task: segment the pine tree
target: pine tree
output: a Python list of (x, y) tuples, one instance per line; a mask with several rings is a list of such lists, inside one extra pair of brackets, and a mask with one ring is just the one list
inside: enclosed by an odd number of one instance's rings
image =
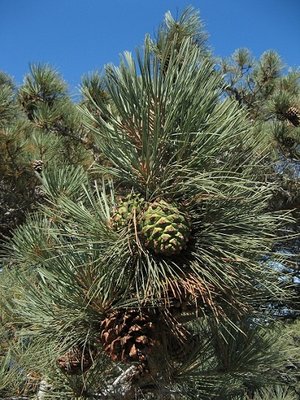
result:
[[(107, 66), (103, 77), (83, 83), (84, 97), (81, 107), (81, 122), (106, 161), (94, 167), (103, 179), (93, 182), (81, 166), (69, 165), (40, 171), (45, 201), (16, 231), (7, 249), (1, 283), (2, 337), (6, 347), (0, 378), (4, 396), (13, 388), (30, 397), (68, 399), (219, 399), (248, 398), (258, 389), (281, 379), (279, 368), (284, 365), (285, 342), (278, 337), (270, 304), (287, 299), (289, 292), (270, 262), (281, 261), (283, 256), (272, 253), (280, 229), (291, 220), (288, 215), (267, 210), (274, 185), (259, 179), (258, 172), (265, 149), (253, 132), (253, 125), (237, 102), (223, 97), (224, 80), (202, 43), (191, 34), (181, 35), (189, 25), (201, 29), (197, 14), (189, 9), (177, 23), (169, 13), (156, 41), (146, 36), (143, 48), (134, 56), (126, 52), (119, 67)], [(40, 113), (32, 104), (27, 108), (23, 107), (32, 123), (41, 124), (44, 113), (53, 115), (53, 126), (61, 125), (60, 107), (53, 109), (52, 97)], [(95, 96), (94, 87), (101, 83), (104, 95)], [(20, 99), (29, 93), (21, 89)], [(52, 131), (43, 125), (48, 135)]]
[(13, 228), (24, 221), (26, 211), (30, 210), (35, 197), (35, 193), (34, 188), (36, 184), (36, 180), (32, 169), (24, 155), (24, 149), (26, 145), (26, 139), (30, 133), (31, 127), (24, 118), (15, 100), (15, 87), (12, 81), (8, 75), (1, 73), (0, 76), (0, 190), (0, 242), (4, 240), (10, 233)]
[[(83, 138), (85, 134), (81, 119), (77, 107), (71, 100), (67, 90), (67, 85), (56, 71), (47, 64), (43, 65), (38, 64), (30, 66), (30, 72), (25, 77), (23, 85), (19, 88), (17, 99), (27, 117), (33, 124), (35, 128), (45, 134), (47, 138), (51, 138), (53, 142), (59, 141), (59, 149), (56, 149), (60, 157), (66, 161), (66, 163), (74, 165), (91, 163), (92, 159), (87, 151)], [(45, 144), (46, 149), (54, 146)]]
[(1, 217), (0, 241), (5, 240), (13, 229), (24, 221), (26, 213), (32, 210), (37, 202), (43, 201), (38, 176), (45, 168), (58, 168), (66, 164), (82, 165), (87, 169), (93, 161), (92, 143), (88, 147), (82, 138), (87, 134), (83, 127), (81, 118), (75, 104), (71, 102), (64, 82), (57, 72), (47, 65), (32, 65), (29, 74), (24, 78), (24, 83), (19, 89), (15, 86), (10, 77), (3, 73), (0, 76), (0, 168), (1, 176), (0, 180), (1, 190), (0, 201)]
[(228, 84), (226, 90), (230, 97), (234, 97), (239, 103), (248, 109), (250, 118), (257, 123), (263, 124), (263, 128), (271, 141), (273, 138), (273, 146), (276, 152), (287, 157), (292, 157), (298, 159), (299, 130), (300, 92), (300, 74), (298, 70), (287, 69), (284, 65), (279, 55), (273, 51), (268, 51), (262, 54), (259, 60), (255, 60), (248, 49), (239, 49), (228, 59), (221, 60), (221, 68), (226, 78)]
[[(281, 270), (282, 278), (289, 282), (295, 294), (292, 299), (282, 304), (273, 305), (277, 314), (284, 321), (283, 330), (290, 330), (293, 336), (299, 325), (299, 299), (300, 289), (299, 280), (300, 276), (299, 271), (299, 204), (299, 137), (300, 83), (300, 75), (299, 70), (288, 69), (283, 63), (278, 54), (273, 51), (266, 52), (256, 61), (247, 49), (239, 49), (228, 60), (222, 60), (221, 65), (227, 84), (225, 91), (229, 97), (234, 98), (244, 107), (248, 110), (249, 117), (254, 126), (254, 135), (263, 132), (265, 142), (270, 149), (266, 153), (263, 172), (267, 175), (265, 179), (273, 182), (277, 186), (270, 200), (269, 208), (274, 210), (291, 210), (295, 220), (284, 233), (283, 237), (274, 250), (290, 254), (284, 263), (277, 266)], [(296, 360), (287, 365), (294, 365), (293, 371), (298, 371), (298, 383), (299, 381), (299, 365)], [(297, 340), (292, 347), (299, 346)], [(292, 386), (295, 388), (298, 384), (294, 382)], [(294, 389), (299, 393), (299, 388)]]
[[(255, 60), (247, 49), (238, 49), (230, 59), (222, 61), (221, 65), (228, 84), (225, 89), (229, 96), (237, 99), (241, 105), (247, 108), (255, 130), (264, 132), (265, 141), (269, 146), (265, 159), (265, 167), (266, 178), (278, 184), (270, 203), (270, 209), (291, 209), (297, 222), (299, 218), (299, 142), (300, 134), (298, 116), (300, 108), (300, 74), (298, 70), (287, 69), (284, 65), (278, 54), (272, 51), (265, 52), (259, 60)], [(291, 229), (298, 233), (298, 221)], [(289, 243), (288, 246), (297, 248), (298, 244)]]

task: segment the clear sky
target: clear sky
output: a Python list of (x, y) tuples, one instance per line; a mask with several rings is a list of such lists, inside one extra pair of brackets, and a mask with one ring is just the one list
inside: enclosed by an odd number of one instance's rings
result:
[(0, 0), (0, 69), (12, 75), (17, 83), (21, 83), (30, 63), (38, 62), (51, 64), (58, 70), (69, 84), (74, 94), (82, 75), (93, 70), (101, 70), (106, 63), (119, 63), (119, 54), (126, 50), (132, 50), (143, 42), (145, 33), (155, 34), (158, 25), (162, 22), (165, 11), (170, 10), (175, 16), (189, 4), (200, 10), (201, 17), (210, 36), (209, 43), (217, 56), (228, 56), (238, 47), (249, 47), (256, 57), (269, 48), (279, 52), (288, 66), (300, 67), (300, 0), (148, 0)]

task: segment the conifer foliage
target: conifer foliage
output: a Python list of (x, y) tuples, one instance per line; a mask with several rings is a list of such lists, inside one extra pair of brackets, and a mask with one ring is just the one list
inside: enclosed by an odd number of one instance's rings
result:
[[(92, 138), (104, 161), (94, 167), (100, 179), (93, 183), (82, 166), (70, 165), (40, 170), (44, 202), (16, 231), (7, 247), (6, 258), (9, 262), (3, 272), (1, 300), (7, 347), (1, 382), (4, 391), (14, 382), (15, 387), (39, 398), (146, 399), (231, 399), (248, 395), (256, 389), (280, 378), (273, 372), (284, 360), (280, 350), (284, 348), (272, 328), (271, 302), (284, 300), (288, 293), (270, 262), (278, 230), (289, 217), (269, 212), (267, 207), (273, 186), (257, 179), (262, 142), (253, 137), (252, 123), (236, 101), (222, 97), (224, 83), (205, 46), (204, 33), (197, 13), (189, 8), (177, 22), (168, 14), (156, 41), (146, 36), (144, 45), (134, 56), (125, 52), (119, 67), (107, 66), (101, 80), (105, 95), (95, 96), (95, 85), (83, 84), (84, 98), (79, 112), (83, 128)], [(60, 105), (53, 109), (53, 98), (33, 85), (30, 78), (19, 96), (30, 121), (43, 125), (44, 115), (53, 116), (54, 127), (61, 126)], [(30, 100), (45, 96), (45, 106), (37, 112)], [(203, 40), (195, 40), (190, 28), (200, 36)], [(35, 384), (27, 384), (30, 376)]]
[(242, 105), (248, 109), (251, 120), (257, 124), (259, 129), (263, 129), (267, 138), (275, 151), (277, 159), (279, 154), (281, 157), (299, 159), (299, 142), (300, 138), (299, 134), (300, 100), (300, 74), (298, 69), (287, 69), (279, 55), (275, 52), (270, 50), (263, 53), (259, 60), (254, 59), (248, 49), (237, 49), (230, 58), (221, 60), (221, 70), (225, 75), (227, 85), (225, 89), (228, 95), (234, 98)]
[(276, 186), (269, 204), (270, 209), (281, 210), (290, 209), (295, 217), (295, 223), (289, 226), (288, 235), (295, 240), (286, 242), (283, 237), (281, 245), (277, 247), (277, 250), (289, 252), (291, 257), (282, 270), (286, 277), (294, 287), (296, 295), (292, 303), (287, 304), (290, 311), (284, 315), (287, 319), (299, 317), (299, 295), (300, 291), (299, 278), (299, 243), (298, 239), (300, 214), (300, 174), (300, 129), (299, 125), (300, 107), (300, 69), (287, 68), (278, 54), (273, 51), (267, 51), (257, 60), (252, 57), (250, 51), (246, 49), (239, 49), (228, 59), (222, 60), (221, 65), (227, 83), (225, 91), (229, 97), (234, 98), (244, 107), (248, 110), (249, 118), (254, 126), (254, 132), (263, 132), (264, 140), (268, 150), (265, 156), (264, 167), (266, 179), (272, 181)]
[(0, 199), (1, 218), (0, 243), (9, 236), (13, 228), (24, 221), (26, 213), (34, 209), (35, 205), (42, 200), (42, 194), (39, 188), (38, 174), (45, 168), (54, 166), (58, 168), (66, 164), (82, 165), (86, 168), (93, 162), (93, 155), (90, 151), (90, 147), (85, 145), (83, 138), (85, 133), (76, 105), (71, 102), (67, 91), (66, 84), (54, 69), (47, 65), (32, 65), (29, 74), (25, 77), (23, 85), (17, 88), (9, 77), (3, 72), (0, 76), (0, 183), (1, 190)]

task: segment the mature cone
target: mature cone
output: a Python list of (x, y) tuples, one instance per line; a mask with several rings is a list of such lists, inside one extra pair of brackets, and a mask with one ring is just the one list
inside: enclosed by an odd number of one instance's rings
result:
[(285, 116), (294, 126), (298, 127), (300, 124), (300, 111), (298, 108), (294, 107), (290, 107), (285, 114)]
[(144, 200), (139, 194), (128, 194), (125, 198), (121, 199), (115, 208), (111, 220), (111, 225), (114, 229), (119, 230), (124, 228), (132, 224), (141, 210), (142, 204)]
[(42, 171), (44, 162), (41, 160), (36, 160), (32, 162), (32, 166), (33, 168), (36, 172), (41, 173)]
[(136, 310), (119, 310), (111, 313), (101, 322), (101, 340), (105, 351), (113, 361), (130, 362), (134, 362), (135, 361), (144, 363), (147, 359), (147, 355), (151, 350), (156, 342), (155, 338), (153, 316), (151, 318), (150, 314)]
[(71, 375), (78, 374), (85, 372), (92, 366), (93, 362), (91, 351), (87, 349), (83, 350), (80, 346), (75, 346), (72, 348), (63, 355), (57, 359), (57, 364), (62, 371), (66, 373)]
[(179, 254), (185, 247), (189, 239), (191, 228), (190, 223), (185, 215), (174, 205), (170, 204), (163, 200), (161, 200), (151, 204), (144, 213), (141, 222), (141, 232), (145, 242), (146, 247), (152, 250), (157, 254), (160, 254), (168, 256)]

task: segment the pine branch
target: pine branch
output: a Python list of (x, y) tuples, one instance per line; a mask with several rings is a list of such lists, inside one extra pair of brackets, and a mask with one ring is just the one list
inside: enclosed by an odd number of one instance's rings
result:
[(22, 396), (19, 397), (18, 395), (17, 397), (13, 396), (14, 397), (5, 397), (0, 399), (3, 400), (29, 400), (29, 397), (25, 396), (26, 397)]
[(100, 400), (129, 400), (134, 398), (135, 389), (131, 383), (132, 379), (138, 371), (136, 366), (131, 366), (123, 372), (121, 374), (108, 388), (101, 393), (96, 394), (94, 397)]

